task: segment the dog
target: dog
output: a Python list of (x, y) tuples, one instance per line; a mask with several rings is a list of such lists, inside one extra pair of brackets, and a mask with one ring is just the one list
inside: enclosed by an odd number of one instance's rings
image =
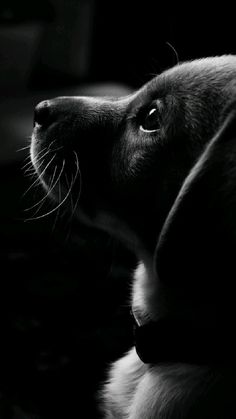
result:
[(101, 408), (105, 419), (191, 419), (228, 419), (236, 417), (236, 391), (235, 376), (236, 346), (234, 342), (235, 320), (235, 304), (236, 184), (236, 104), (235, 100), (236, 56), (224, 55), (180, 63), (158, 75), (137, 91), (121, 98), (61, 97), (40, 102), (35, 109), (35, 122), (31, 145), (31, 161), (46, 192), (55, 204), (54, 210), (61, 204), (83, 222), (100, 228), (114, 235), (136, 252), (139, 261), (134, 277), (130, 300), (134, 321), (135, 345), (128, 353), (111, 365), (107, 379), (100, 392)]

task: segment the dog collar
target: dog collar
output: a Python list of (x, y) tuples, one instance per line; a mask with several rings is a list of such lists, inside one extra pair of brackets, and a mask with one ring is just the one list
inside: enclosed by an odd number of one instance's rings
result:
[(152, 321), (142, 325), (137, 322), (136, 316), (132, 313), (134, 324), (134, 340), (137, 353), (142, 362), (155, 364), (164, 363), (184, 363), (202, 365), (209, 365), (224, 364), (235, 361), (236, 355), (236, 349), (233, 332), (226, 327), (214, 328), (202, 328), (194, 327), (189, 323), (181, 324), (177, 321), (172, 319), (162, 319), (156, 322)]

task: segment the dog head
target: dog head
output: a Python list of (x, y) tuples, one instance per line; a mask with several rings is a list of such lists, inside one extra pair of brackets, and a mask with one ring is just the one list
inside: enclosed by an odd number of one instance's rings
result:
[[(78, 205), (75, 211), (75, 215), (81, 214), (87, 221), (109, 230), (130, 242), (135, 241), (141, 248), (153, 250), (164, 222), (186, 176), (207, 144), (219, 127), (223, 109), (230, 99), (231, 84), (234, 83), (236, 72), (236, 57), (224, 56), (181, 64), (156, 77), (134, 94), (118, 99), (104, 99), (85, 97), (62, 97), (42, 102), (35, 109), (35, 123), (31, 151), (32, 160), (45, 188), (51, 189), (51, 196), (58, 201), (65, 197), (70, 187), (74, 203), (80, 193)], [(61, 198), (59, 194), (59, 183), (61, 190)], [(60, 176), (58, 182), (54, 185), (55, 181)], [(40, 158), (47, 152), (44, 159)]]
[[(227, 110), (235, 95), (236, 56), (223, 56), (198, 60), (181, 64), (159, 75), (135, 93), (118, 99), (82, 97), (62, 97), (42, 102), (36, 107), (34, 130), (31, 149), (32, 162), (44, 186), (54, 200), (70, 205), (71, 198), (74, 215), (87, 222), (109, 231), (137, 248), (140, 253), (154, 255), (154, 265), (160, 279), (161, 297), (174, 314), (179, 312), (180, 301), (185, 301), (186, 315), (191, 311), (192, 304), (199, 300), (209, 307), (209, 301), (214, 300), (213, 316), (221, 314), (218, 306), (222, 303), (221, 284), (227, 269), (227, 278), (231, 277), (230, 270), (233, 266), (232, 244), (235, 230), (232, 226), (236, 193), (234, 189), (234, 143), (232, 115), (223, 125)], [(224, 297), (224, 307), (230, 292), (227, 287)], [(224, 319), (233, 317), (230, 309)]]

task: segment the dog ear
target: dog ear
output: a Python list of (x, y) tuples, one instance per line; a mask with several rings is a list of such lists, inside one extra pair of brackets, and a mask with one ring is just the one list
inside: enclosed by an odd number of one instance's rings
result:
[[(236, 102), (234, 102), (227, 111), (227, 115), (218, 132), (208, 145), (187, 177), (167, 218), (163, 228), (156, 248), (154, 261), (157, 274), (161, 284), (168, 284), (168, 286), (189, 290), (193, 293), (199, 289), (207, 295), (213, 292), (218, 292), (222, 289), (226, 289), (229, 294), (229, 287), (236, 278)], [(203, 287), (198, 285), (203, 283)]]

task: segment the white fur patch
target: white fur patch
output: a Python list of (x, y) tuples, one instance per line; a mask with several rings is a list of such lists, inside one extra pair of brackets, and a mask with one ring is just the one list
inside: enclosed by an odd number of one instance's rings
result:
[(134, 281), (132, 293), (132, 304), (133, 310), (142, 323), (145, 323), (145, 320), (157, 320), (163, 313), (164, 306), (158, 305), (158, 294), (159, 284), (157, 276), (153, 269), (152, 262), (152, 258), (146, 258), (146, 262), (140, 262), (134, 274)]
[(103, 410), (105, 415), (104, 419), (159, 419), (163, 418), (174, 419), (181, 417), (185, 417), (194, 400), (200, 396), (208, 387), (210, 381), (208, 369), (195, 366), (182, 364), (162, 365), (152, 367), (147, 364), (143, 364), (138, 357), (134, 348), (133, 348), (122, 358), (114, 363), (110, 370), (108, 381), (105, 385), (101, 395), (103, 402)]

